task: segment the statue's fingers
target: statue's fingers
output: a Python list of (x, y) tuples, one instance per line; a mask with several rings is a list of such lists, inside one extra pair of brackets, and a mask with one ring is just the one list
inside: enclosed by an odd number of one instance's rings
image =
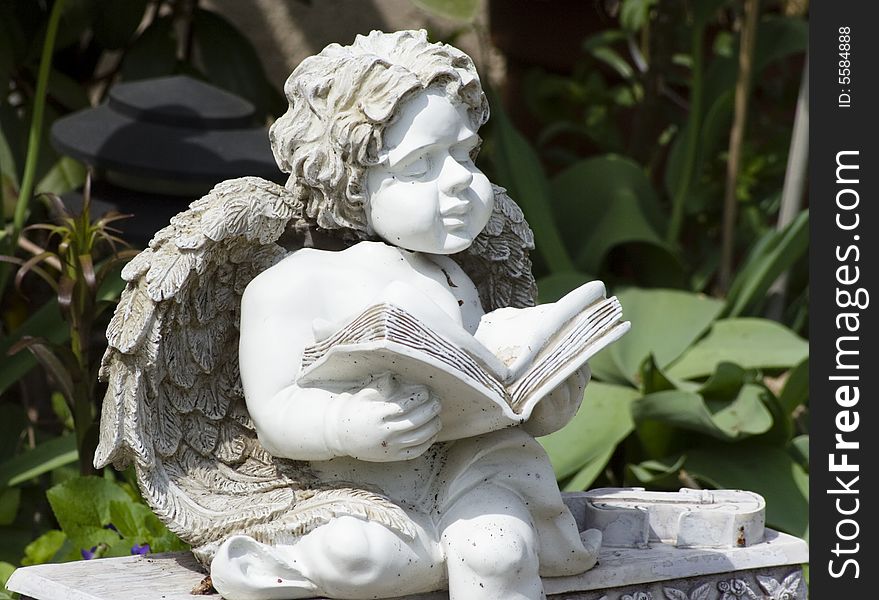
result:
[(397, 453), (398, 460), (410, 460), (422, 455), (427, 451), (434, 442), (434, 440), (432, 439), (419, 445), (400, 448)]
[(422, 385), (414, 385), (408, 387), (402, 393), (398, 392), (393, 398), (388, 399), (388, 402), (395, 405), (396, 409), (392, 413), (394, 417), (399, 419), (423, 406), (430, 404), (433, 399), (428, 388)]
[(407, 447), (418, 446), (428, 442), (434, 441), (442, 426), (441, 422), (438, 416), (434, 416), (431, 420), (416, 428), (400, 432), (394, 435), (393, 442), (402, 447)]
[(401, 407), (388, 416), (385, 420), (393, 431), (404, 431), (416, 428), (426, 423), (438, 415), (441, 409), (439, 401), (429, 396), (426, 399), (417, 403), (411, 403), (406, 407)]

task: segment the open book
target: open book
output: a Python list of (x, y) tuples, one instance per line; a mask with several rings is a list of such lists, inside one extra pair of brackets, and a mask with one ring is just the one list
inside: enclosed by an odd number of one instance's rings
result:
[[(621, 321), (622, 311), (617, 298), (605, 298), (603, 283), (593, 282), (576, 290), (558, 302), (525, 309), (501, 309), (485, 316), (472, 340), (482, 352), (468, 351), (394, 303), (374, 304), (333, 334), (305, 348), (297, 383), (302, 386), (366, 380), (372, 376), (390, 371), (408, 382), (426, 384), (442, 399), (440, 441), (465, 438), (525, 422), (538, 402), (600, 350), (624, 334), (630, 323)], [(485, 359), (486, 349), (491, 352), (491, 360)]]

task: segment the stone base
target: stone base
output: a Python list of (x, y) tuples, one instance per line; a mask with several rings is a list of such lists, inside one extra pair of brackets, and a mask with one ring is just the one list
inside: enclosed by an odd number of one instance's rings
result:
[[(807, 592), (800, 565), (809, 560), (806, 542), (791, 536), (766, 529), (764, 541), (748, 547), (723, 549), (687, 549), (659, 543), (644, 549), (603, 549), (597, 567), (579, 576), (545, 579), (544, 586), (551, 598), (564, 600), (806, 600)], [(205, 576), (189, 552), (144, 557), (129, 557), (33, 566), (18, 569), (6, 584), (9, 589), (36, 600), (193, 600), (189, 593)], [(444, 591), (417, 596), (417, 600), (440, 600), (449, 597)]]
[[(563, 495), (581, 531), (594, 526), (602, 530), (609, 547), (602, 547), (596, 567), (578, 576), (543, 579), (546, 593), (557, 600), (805, 600), (808, 596), (801, 565), (808, 562), (808, 546), (802, 539), (763, 528), (765, 506), (761, 497), (746, 492), (682, 490), (677, 493), (657, 493), (634, 489), (611, 488)], [(195, 600), (190, 593), (206, 576), (190, 552), (31, 566), (16, 570), (7, 583), (7, 588), (35, 600)], [(406, 600), (448, 600), (446, 591), (412, 596)], [(694, 541), (706, 548), (677, 547)]]

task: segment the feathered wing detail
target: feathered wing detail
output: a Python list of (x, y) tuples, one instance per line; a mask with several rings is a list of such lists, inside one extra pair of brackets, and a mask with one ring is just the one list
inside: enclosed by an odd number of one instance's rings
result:
[(489, 222), (467, 250), (452, 256), (477, 286), (483, 308), (486, 312), (505, 307), (522, 308), (532, 306), (536, 303), (537, 289), (531, 269), (531, 261), (527, 253), (534, 248), (533, 234), (520, 208), (506, 193), (504, 188), (493, 186), (494, 196), (494, 206)]
[(222, 182), (155, 235), (149, 246), (127, 265), (122, 274), (127, 284), (107, 332), (109, 347), (103, 358), (100, 375), (109, 384), (102, 408), (100, 440), (94, 463), (99, 468), (111, 463), (121, 469), (133, 462), (144, 498), (171, 530), (193, 546), (199, 560), (209, 564), (218, 543), (233, 533), (247, 533), (269, 543), (303, 534), (336, 515), (349, 514), (380, 520), (404, 535), (412, 535), (404, 511), (379, 495), (352, 489), (325, 489), (306, 464), (272, 457), (261, 447), (245, 405), (238, 369), (238, 334), (240, 299), (248, 282), (287, 254), (276, 242), (288, 227), (305, 229), (302, 204), (283, 187), (258, 178), (248, 177)]

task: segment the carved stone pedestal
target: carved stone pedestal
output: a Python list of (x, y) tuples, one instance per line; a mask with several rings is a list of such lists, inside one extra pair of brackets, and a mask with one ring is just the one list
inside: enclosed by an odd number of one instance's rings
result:
[[(808, 544), (796, 537), (762, 528), (763, 506), (761, 497), (749, 493), (686, 491), (673, 494), (656, 494), (635, 490), (598, 490), (591, 492), (566, 495), (566, 501), (581, 528), (598, 526), (616, 547), (603, 547), (597, 567), (578, 576), (544, 579), (544, 588), (551, 599), (571, 600), (807, 600), (807, 589), (801, 566), (808, 561)], [(139, 556), (27, 567), (17, 570), (7, 584), (8, 588), (34, 600), (195, 600), (189, 593), (205, 576), (189, 552), (143, 557)], [(723, 531), (732, 537), (730, 547), (694, 548), (679, 547), (685, 535), (714, 540), (716, 546), (724, 544)], [(444, 591), (407, 598), (411, 600), (441, 600), (449, 598)], [(659, 536), (676, 535), (672, 543), (655, 539)]]

